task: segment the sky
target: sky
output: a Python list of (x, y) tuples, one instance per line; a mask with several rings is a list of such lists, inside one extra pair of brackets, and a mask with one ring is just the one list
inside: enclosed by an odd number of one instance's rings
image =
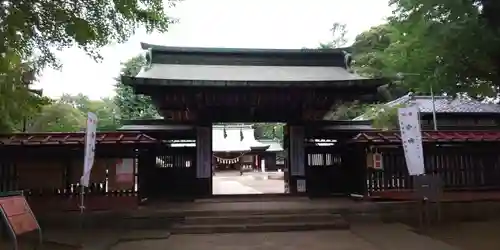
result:
[(95, 99), (114, 96), (115, 78), (119, 75), (121, 63), (141, 53), (140, 42), (171, 46), (203, 47), (254, 48), (269, 48), (298, 49), (306, 47), (315, 48), (322, 42), (327, 42), (332, 38), (330, 29), (335, 22), (346, 24), (348, 32), (347, 37), (351, 43), (357, 34), (384, 22), (386, 17), (390, 15), (391, 9), (388, 5), (388, 0), (185, 0), (169, 11), (169, 15), (178, 18), (179, 22), (171, 26), (168, 32), (163, 34), (158, 33), (148, 34), (140, 28), (126, 43), (109, 45), (101, 49), (102, 61), (96, 62), (75, 46), (56, 53), (63, 66), (61, 70), (46, 68), (34, 87), (43, 89), (45, 95), (56, 99), (65, 93), (74, 95), (81, 93)]

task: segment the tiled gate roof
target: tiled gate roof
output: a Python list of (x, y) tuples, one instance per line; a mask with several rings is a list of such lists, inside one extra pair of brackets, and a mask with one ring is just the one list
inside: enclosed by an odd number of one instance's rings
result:
[[(500, 131), (422, 131), (422, 141), (425, 142), (500, 142)], [(383, 132), (364, 132), (359, 134), (353, 138), (353, 142), (378, 143), (376, 144), (390, 143), (401, 143), (400, 133), (395, 131), (385, 131)]]
[[(83, 144), (85, 141), (85, 133), (17, 133), (15, 134), (6, 134), (0, 135), (0, 146), (27, 145), (33, 146), (38, 145), (66, 145)], [(98, 132), (96, 135), (96, 144), (137, 144), (156, 143), (157, 140), (145, 134), (134, 132)]]

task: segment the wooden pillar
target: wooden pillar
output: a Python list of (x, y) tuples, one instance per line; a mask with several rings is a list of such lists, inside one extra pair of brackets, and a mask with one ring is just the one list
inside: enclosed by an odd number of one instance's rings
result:
[(154, 193), (155, 183), (150, 183), (155, 179), (149, 178), (151, 177), (152, 169), (156, 167), (155, 151), (145, 149), (141, 149), (137, 157), (138, 165), (138, 184), (137, 182), (138, 188), (138, 195), (139, 199), (150, 198), (151, 195), (155, 195)]
[(260, 172), (261, 170), (261, 159), (260, 155), (256, 153), (254, 156), (254, 171)]
[(197, 127), (196, 150), (197, 157), (196, 162), (196, 192), (195, 196), (200, 197), (210, 196), (212, 193), (211, 183), (212, 171), (212, 126), (205, 125)]
[(265, 167), (267, 171), (277, 171), (276, 164), (276, 153), (274, 152), (266, 152), (265, 156), (264, 154), (265, 163)]
[(292, 125), (287, 128), (288, 132), (288, 146), (287, 150), (288, 154), (288, 167), (290, 180), (289, 183), (290, 193), (295, 194), (306, 194), (307, 188), (305, 169), (305, 151), (304, 147), (305, 133), (303, 126)]

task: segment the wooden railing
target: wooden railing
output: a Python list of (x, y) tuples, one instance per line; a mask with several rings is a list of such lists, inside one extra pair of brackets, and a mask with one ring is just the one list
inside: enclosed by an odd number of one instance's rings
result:
[[(496, 147), (488, 148), (474, 148), (474, 144), (470, 144), (464, 143), (465, 147), (435, 147), (431, 150), (427, 150), (424, 154), (426, 174), (437, 175), (441, 177), (445, 191), (457, 191), (464, 190), (468, 191), (477, 190), (500, 190), (500, 151)], [(383, 170), (368, 169), (367, 174), (367, 191), (370, 193), (374, 192), (400, 190), (409, 190), (413, 188), (412, 178), (408, 173), (406, 164), (404, 154), (401, 148), (389, 148), (380, 150), (383, 156)]]
[[(17, 190), (23, 191), (28, 201), (35, 211), (64, 211), (78, 210), (80, 205), (80, 195), (81, 191), (78, 181), (82, 171), (80, 164), (71, 163), (67, 160), (62, 161), (55, 159), (49, 162), (44, 159), (43, 163), (39, 163), (35, 160), (29, 163), (19, 161), (16, 163), (2, 163), (0, 170), (0, 192), (5, 192)], [(112, 164), (96, 164), (102, 161), (112, 161), (112, 158), (97, 158), (90, 180), (89, 187), (84, 188), (85, 194), (85, 207), (90, 210), (124, 209), (136, 207), (138, 205), (137, 188), (137, 175), (132, 182), (124, 186), (119, 186), (111, 184), (115, 177), (115, 166)]]

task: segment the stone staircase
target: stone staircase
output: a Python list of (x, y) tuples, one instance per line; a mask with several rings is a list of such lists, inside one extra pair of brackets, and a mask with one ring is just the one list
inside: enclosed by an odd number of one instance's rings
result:
[[(357, 202), (344, 199), (311, 200), (299, 197), (286, 197), (264, 196), (258, 198), (250, 197), (230, 197), (206, 199), (193, 202), (170, 202), (150, 204), (133, 211), (104, 211), (85, 214), (85, 228), (102, 228), (126, 230), (163, 230), (177, 234), (197, 234), (241, 232), (272, 232), (316, 230), (349, 229), (349, 222), (370, 221), (373, 217), (378, 220), (378, 208), (371, 203)], [(80, 228), (80, 215), (76, 213), (61, 214), (57, 213), (52, 215), (48, 214), (38, 218), (44, 228)]]
[(320, 230), (349, 229), (349, 223), (339, 214), (330, 213), (329, 211), (293, 211), (272, 210), (268, 211), (238, 211), (238, 213), (221, 213), (190, 215), (186, 216), (183, 220), (173, 225), (171, 229), (171, 234), (199, 234), (222, 233), (255, 232), (276, 232), (295, 231)]

